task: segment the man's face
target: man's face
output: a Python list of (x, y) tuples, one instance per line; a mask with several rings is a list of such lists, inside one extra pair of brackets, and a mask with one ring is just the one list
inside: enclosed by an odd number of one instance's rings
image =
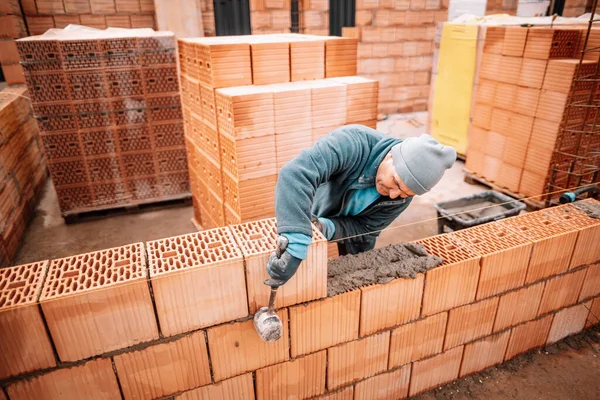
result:
[(413, 191), (407, 187), (397, 174), (395, 168), (392, 158), (391, 152), (390, 151), (379, 166), (376, 177), (376, 188), (379, 194), (390, 197), (392, 200), (398, 197), (405, 198), (416, 195)]

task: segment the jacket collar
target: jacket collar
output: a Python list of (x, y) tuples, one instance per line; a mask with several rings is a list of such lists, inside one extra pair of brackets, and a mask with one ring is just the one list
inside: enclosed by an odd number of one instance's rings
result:
[(349, 189), (362, 189), (374, 186), (376, 181), (376, 176), (379, 166), (385, 157), (394, 145), (402, 142), (402, 140), (390, 137), (385, 137), (377, 143), (372, 149), (365, 167), (357, 180), (350, 185)]

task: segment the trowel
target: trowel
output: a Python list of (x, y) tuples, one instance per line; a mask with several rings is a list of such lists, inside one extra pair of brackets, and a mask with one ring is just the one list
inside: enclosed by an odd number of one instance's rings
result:
[[(271, 288), (268, 307), (262, 307), (254, 314), (254, 326), (256, 331), (263, 341), (268, 342), (274, 342), (281, 338), (283, 329), (281, 320), (274, 310), (274, 305), (278, 288), (284, 284), (284, 281), (270, 278), (263, 283)], [(287, 247), (287, 239), (280, 236), (277, 242), (276, 256), (280, 257)]]

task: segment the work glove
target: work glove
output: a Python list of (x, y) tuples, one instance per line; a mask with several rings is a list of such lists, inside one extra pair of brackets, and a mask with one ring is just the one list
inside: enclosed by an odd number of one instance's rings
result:
[(281, 281), (283, 285), (285, 283), (290, 279), (291, 279), (296, 272), (302, 260), (293, 256), (287, 252), (288, 239), (283, 236), (279, 236), (277, 240), (277, 249), (270, 255), (267, 265), (267, 271), (271, 278)]
[(332, 221), (326, 218), (318, 217), (320, 218), (312, 218), (312, 222), (317, 228), (323, 234), (327, 240), (332, 240), (335, 233), (335, 226)]

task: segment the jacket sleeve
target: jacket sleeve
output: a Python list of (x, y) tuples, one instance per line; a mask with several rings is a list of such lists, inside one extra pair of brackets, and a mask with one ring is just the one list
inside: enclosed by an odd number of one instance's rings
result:
[(312, 237), (311, 220), (311, 211), (314, 197), (318, 187), (339, 172), (352, 168), (354, 163), (362, 157), (361, 151), (365, 146), (361, 144), (361, 133), (351, 129), (345, 129), (341, 128), (332, 132), (309, 148), (305, 149), (295, 158), (281, 168), (276, 186), (275, 205), (278, 228), (278, 233), (296, 232), (305, 234)]

